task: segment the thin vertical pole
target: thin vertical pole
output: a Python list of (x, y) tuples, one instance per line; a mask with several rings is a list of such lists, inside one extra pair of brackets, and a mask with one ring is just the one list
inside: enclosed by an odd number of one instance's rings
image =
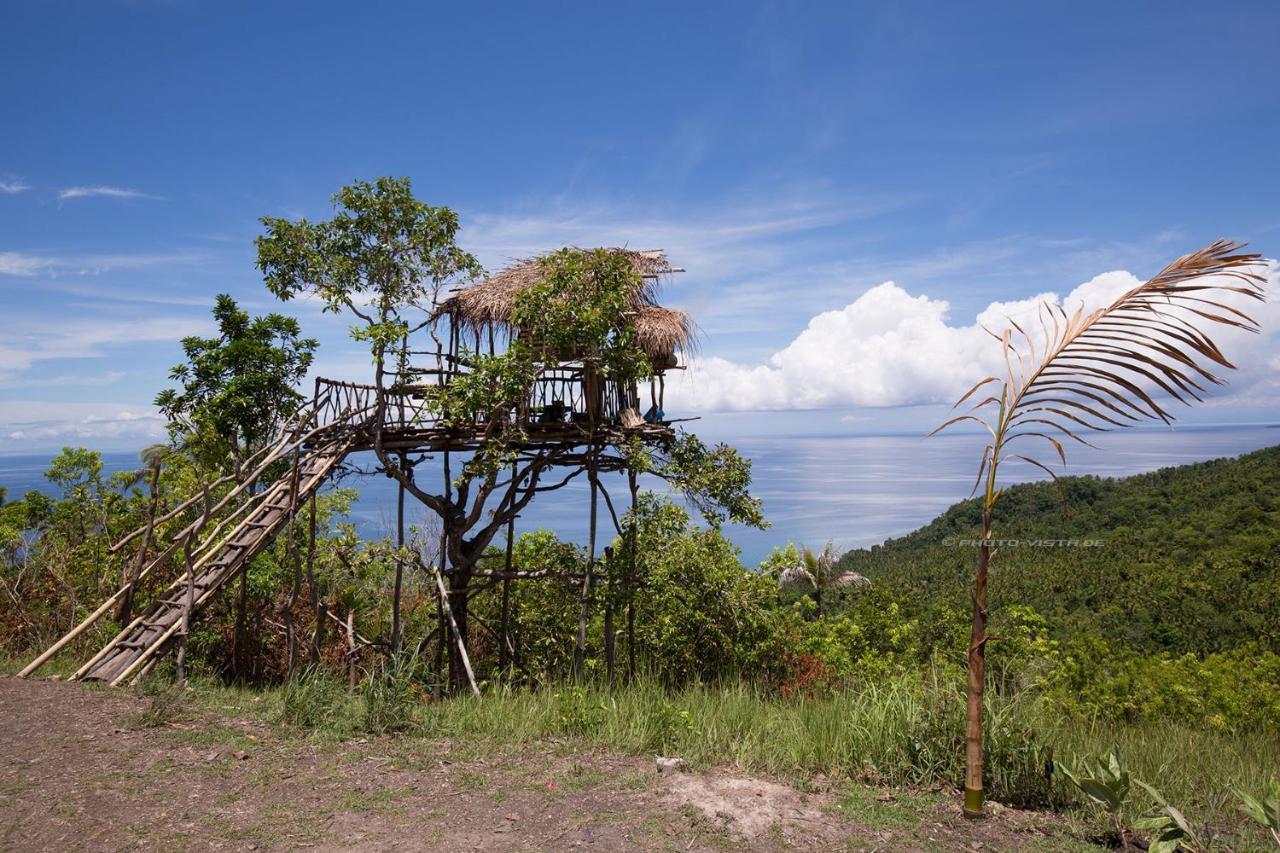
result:
[(631, 501), (631, 518), (629, 528), (628, 569), (628, 593), (626, 622), (628, 657), (628, 675), (631, 680), (635, 680), (636, 670), (635, 637), (635, 613), (634, 602), (637, 584), (636, 571), (637, 527), (637, 509), (638, 488), (636, 472), (632, 469), (628, 469), (628, 478)]
[(184, 561), (186, 573), (186, 584), (185, 597), (181, 621), (180, 637), (176, 662), (176, 673), (177, 681), (180, 686), (186, 686), (185, 658), (190, 628), (191, 613), (194, 606), (194, 566), (191, 554), (191, 541), (193, 537), (189, 536), (184, 543)]
[[(397, 514), (397, 550), (393, 602), (392, 627), (392, 652), (397, 655), (401, 648), (401, 637), (402, 633), (401, 618), (402, 591), (404, 567), (403, 550), (405, 543), (404, 512), (405, 508), (405, 487), (402, 481), (398, 481)], [(399, 464), (401, 471), (405, 471), (405, 455), (402, 451), (399, 455)]]
[(314, 562), (316, 547), (317, 519), (317, 495), (313, 494), (309, 504), (309, 525), (306, 564), (307, 580), (315, 623), (312, 640), (311, 660), (314, 665), (319, 663), (323, 646), (324, 625), (326, 614), (326, 607), (318, 591), (314, 570)]
[(580, 609), (574, 663), (574, 677), (582, 678), (585, 662), (587, 623), (589, 612), (589, 602), (595, 556), (597, 517), (597, 500), (596, 457), (593, 449), (588, 459), (588, 474), (590, 486), (590, 499), (588, 557), (580, 594)]
[[(511, 647), (510, 634), (510, 599), (512, 583), (514, 530), (515, 514), (512, 512), (507, 525), (507, 536), (504, 565), (504, 575), (502, 585), (499, 667), (503, 669), (512, 662), (509, 651)], [(516, 462), (512, 466), (513, 490), (515, 487), (515, 478), (517, 470)]]
[(296, 521), (300, 483), (301, 449), (297, 448), (294, 453), (293, 468), (290, 490), (289, 515), (287, 530), (287, 552), (293, 571), (293, 580), (285, 612), (285, 621), (287, 637), (287, 678), (292, 679), (295, 675), (298, 656), (297, 632), (294, 616), (294, 607), (300, 594), (302, 571), (296, 536)]

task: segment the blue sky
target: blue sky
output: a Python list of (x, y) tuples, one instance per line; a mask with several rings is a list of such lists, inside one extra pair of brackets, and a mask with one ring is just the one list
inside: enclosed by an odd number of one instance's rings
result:
[[(463, 242), (492, 270), (508, 259), (567, 244), (664, 248), (686, 272), (671, 283), (666, 300), (691, 311), (702, 329), (701, 358), (676, 400), (718, 433), (918, 430), (936, 422), (941, 402), (963, 389), (974, 319), (995, 304), (1105, 291), (1223, 235), (1248, 242), (1271, 257), (1280, 252), (1280, 176), (1274, 151), (1280, 123), (1280, 67), (1273, 58), (1280, 6), (1272, 2), (1075, 4), (832, 3), (442, 4), (212, 3), (176, 2), (8, 3), (1, 11), (0, 91), (5, 112), (0, 152), (0, 451), (35, 451), (66, 443), (131, 449), (160, 429), (149, 403), (180, 355), (178, 337), (205, 329), (213, 294), (226, 290), (256, 311), (277, 310), (251, 265), (260, 215), (326, 217), (331, 193), (354, 178), (408, 174), (420, 198), (461, 212)], [(1187, 417), (1189, 423), (1274, 420), (1280, 400), (1280, 347), (1273, 322), (1262, 338), (1238, 344), (1242, 371), (1232, 390)], [(320, 372), (360, 379), (368, 361), (345, 337), (346, 321), (287, 305), (321, 341)]]

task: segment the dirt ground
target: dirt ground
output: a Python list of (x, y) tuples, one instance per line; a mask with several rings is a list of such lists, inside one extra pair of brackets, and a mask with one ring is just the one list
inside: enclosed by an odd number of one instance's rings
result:
[(0, 850), (255, 850), (309, 848), (323, 850), (926, 850), (1081, 850), (1052, 816), (1004, 810), (981, 824), (963, 821), (951, 795), (815, 786), (811, 792), (727, 772), (657, 774), (654, 759), (590, 751), (550, 740), (529, 744), (431, 740), (409, 736), (318, 742), (238, 714), (203, 708), (176, 717), (158, 711), (154, 700), (125, 691), (0, 676)]

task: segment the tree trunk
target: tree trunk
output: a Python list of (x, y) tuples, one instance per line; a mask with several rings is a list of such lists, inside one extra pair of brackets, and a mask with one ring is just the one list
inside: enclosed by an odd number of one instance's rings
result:
[[(461, 599), (463, 603), (462, 608), (455, 608), (452, 589), (447, 593), (439, 572), (436, 577), (437, 589), (445, 605), (444, 609), (452, 630), (453, 640), (450, 644), (451, 674), (451, 688), (460, 693), (463, 684), (468, 685), (475, 696), (481, 695), (475, 680), (466, 649), (467, 625), (466, 593), (471, 571), (468, 567), (461, 588), (464, 594)], [(456, 685), (452, 683), (456, 674), (460, 683)]]
[(590, 501), (588, 557), (580, 594), (580, 608), (573, 671), (574, 678), (582, 678), (585, 665), (587, 626), (589, 611), (590, 594), (595, 557), (595, 547), (597, 520), (597, 486), (594, 453), (588, 461), (588, 474), (590, 486)]
[(469, 635), (469, 582), (471, 578), (471, 569), (460, 570), (456, 564), (448, 577), (448, 598), (445, 602), (445, 614), (447, 619), (452, 618), (451, 640), (448, 646), (449, 668), (449, 684), (451, 693), (458, 693), (468, 686), (469, 681), (463, 649)]
[[(513, 661), (509, 650), (512, 646), (510, 638), (510, 611), (512, 580), (510, 576), (513, 564), (514, 525), (515, 519), (514, 514), (508, 522), (504, 566), (505, 575), (502, 581), (501, 606), (501, 623), (499, 643), (499, 670), (505, 670)], [(513, 477), (516, 470), (513, 464)]]
[(133, 564), (132, 571), (126, 579), (126, 591), (117, 614), (117, 622), (122, 625), (128, 625), (131, 620), (131, 612), (135, 590), (142, 567), (144, 563), (152, 534), (158, 509), (160, 467), (157, 463), (152, 468), (149, 484), (149, 497), (148, 518), (136, 559)]
[(986, 604), (988, 570), (990, 559), (991, 511), (984, 509), (982, 539), (979, 549), (974, 591), (973, 614), (968, 654), (966, 749), (966, 772), (963, 813), (967, 818), (983, 817), (983, 698), (985, 682), (985, 654), (987, 613)]
[(317, 514), (316, 497), (313, 493), (310, 503), (308, 541), (306, 563), (306, 572), (312, 610), (315, 620), (311, 649), (311, 664), (319, 664), (322, 652), (326, 612), (316, 584), (314, 569), (314, 562), (316, 542)]
[[(401, 646), (401, 610), (404, 562), (402, 552), (405, 542), (404, 516), (405, 502), (405, 488), (402, 483), (398, 485), (397, 516), (397, 552), (393, 599), (392, 626), (392, 655), (399, 653)], [(400, 466), (404, 468), (404, 454), (400, 454)]]

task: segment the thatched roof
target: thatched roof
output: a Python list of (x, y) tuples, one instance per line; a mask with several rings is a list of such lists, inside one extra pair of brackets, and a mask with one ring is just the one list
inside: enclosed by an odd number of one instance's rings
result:
[[(640, 251), (612, 247), (608, 251), (628, 257), (639, 274), (641, 283), (633, 296), (634, 321), (639, 345), (650, 355), (657, 358), (688, 349), (693, 344), (694, 326), (685, 311), (659, 306), (654, 299), (660, 277), (677, 271), (660, 250)], [(476, 329), (508, 326), (517, 293), (542, 281), (541, 257), (534, 257), (516, 263), (476, 284), (459, 290), (440, 306), (440, 313), (451, 315), (462, 325)]]

